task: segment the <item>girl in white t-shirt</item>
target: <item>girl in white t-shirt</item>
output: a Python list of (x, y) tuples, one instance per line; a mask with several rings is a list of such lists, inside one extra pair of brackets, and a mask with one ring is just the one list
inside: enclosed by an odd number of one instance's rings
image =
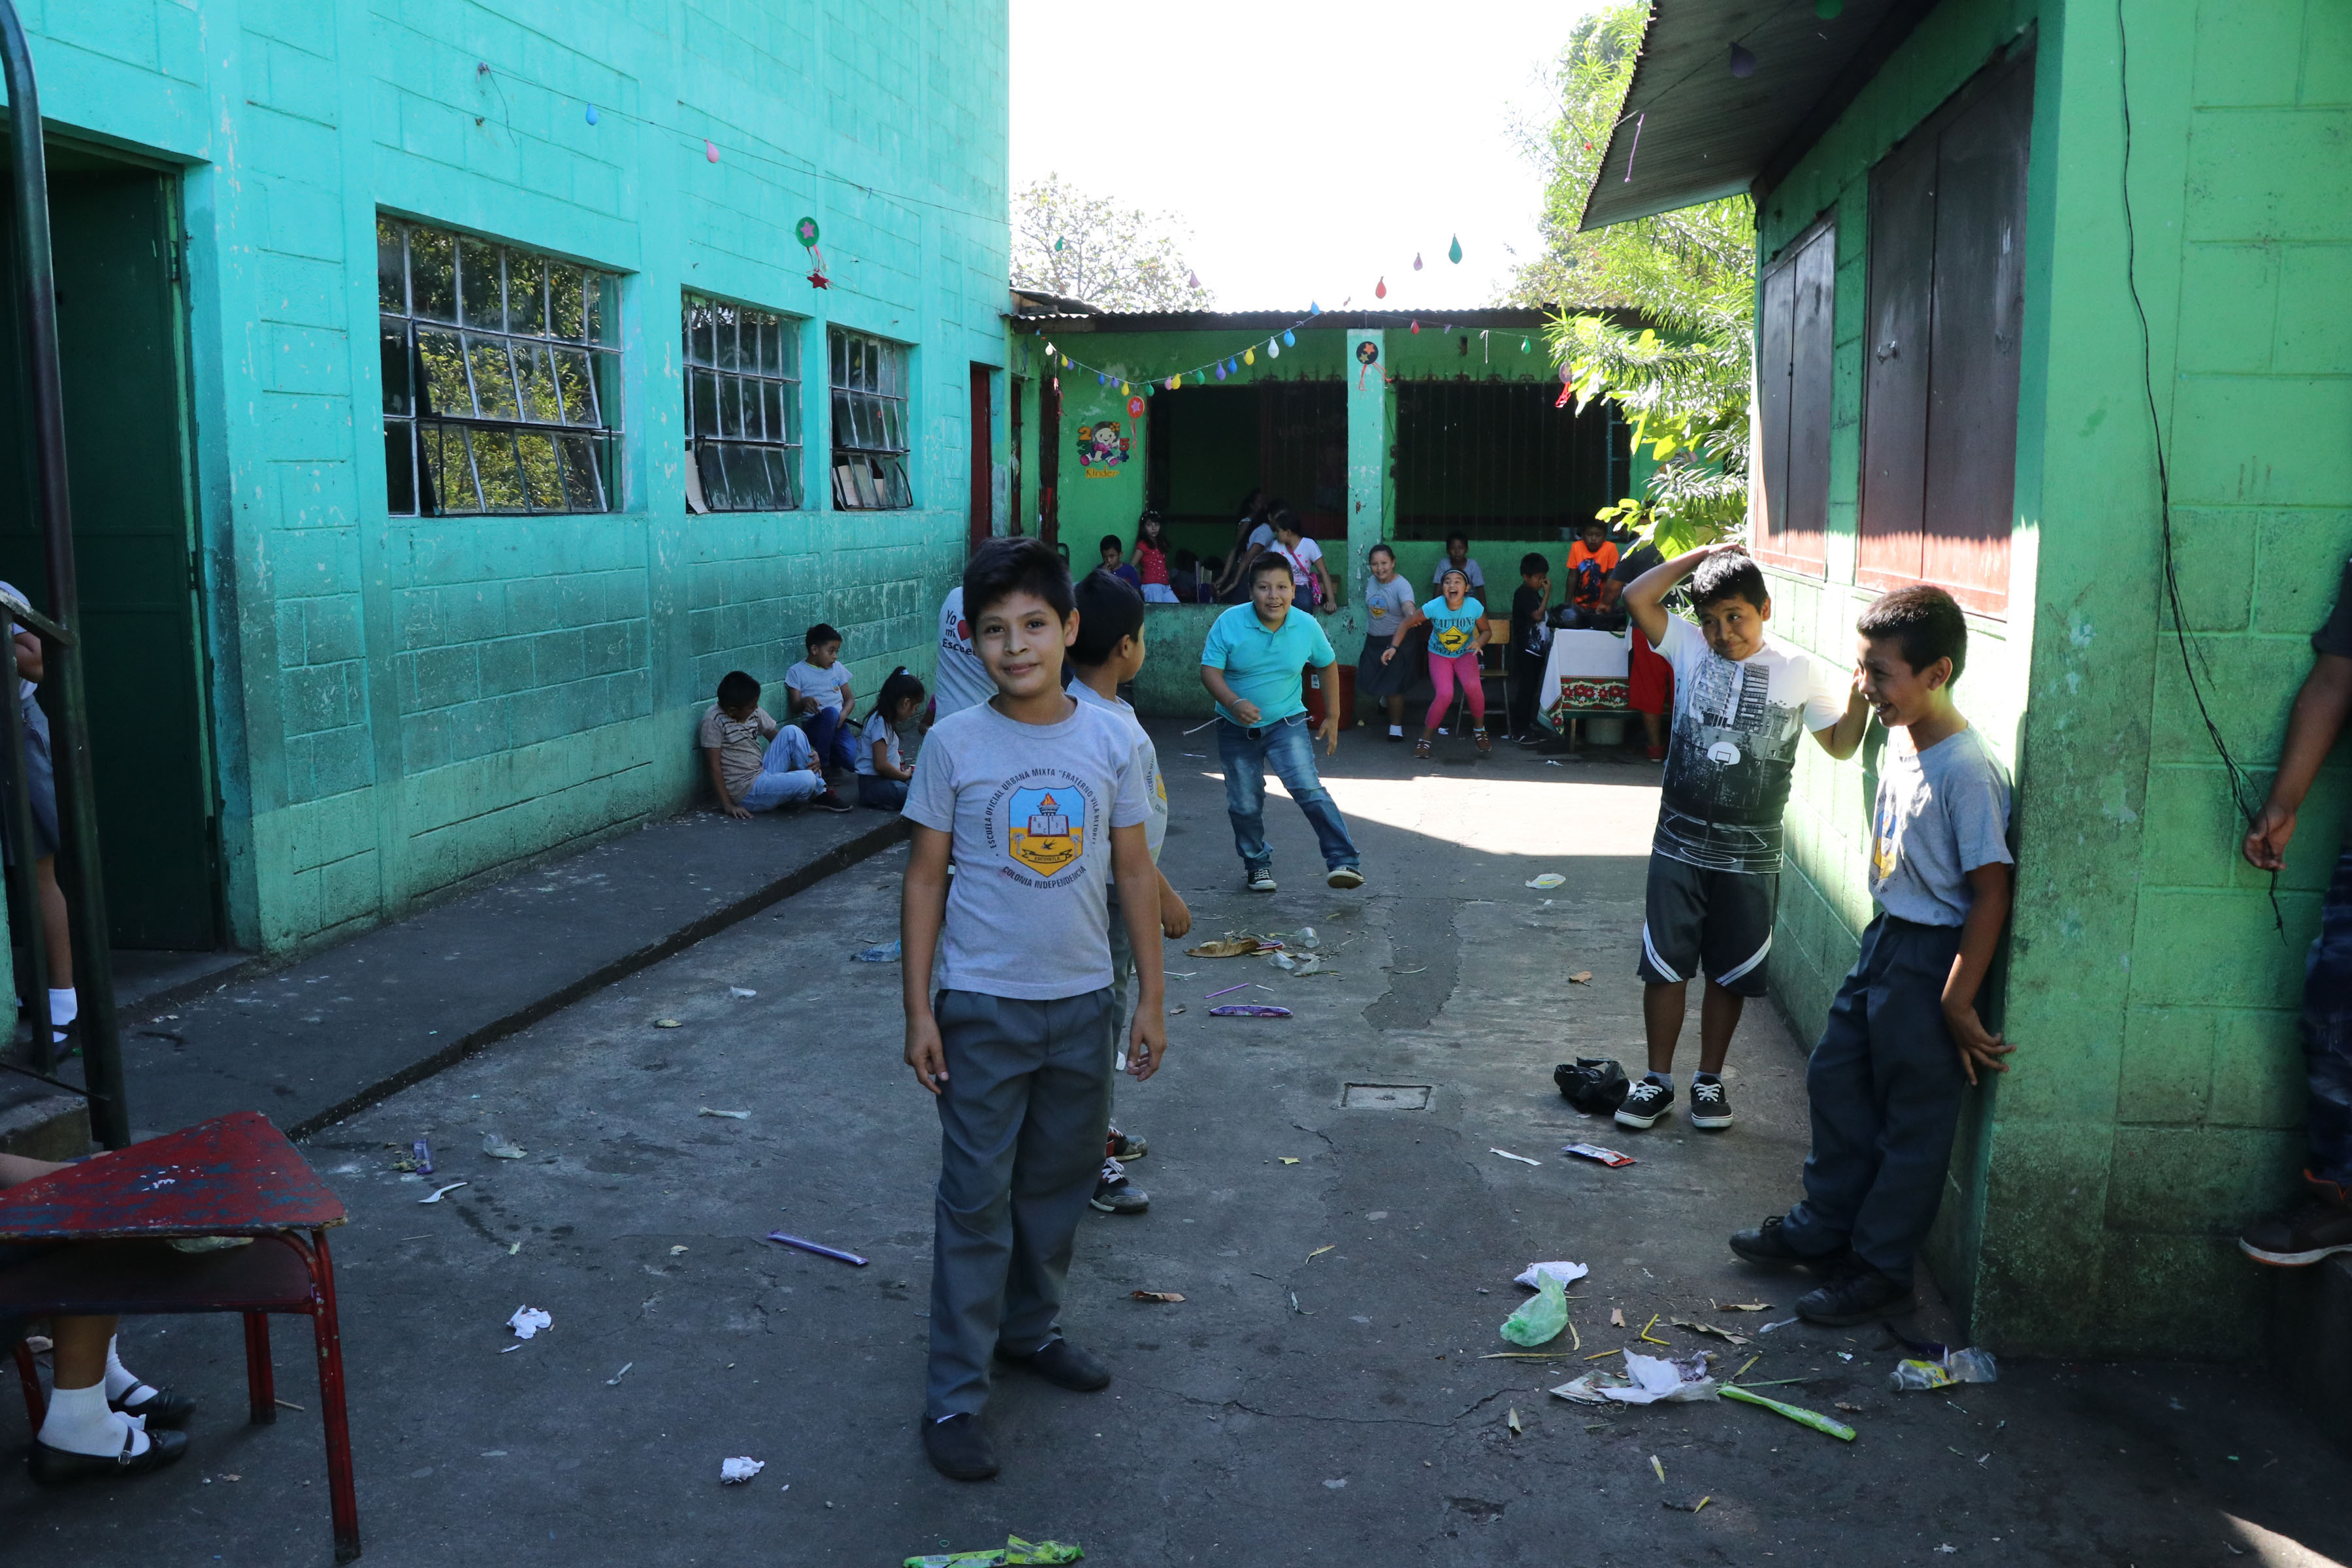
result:
[(855, 763), (860, 805), (875, 809), (896, 812), (904, 808), (914, 770), (904, 759), (898, 728), (919, 711), (926, 697), (923, 682), (902, 666), (896, 668), (883, 684), (874, 710), (862, 730)]
[(1288, 508), (1277, 508), (1271, 520), (1276, 537), (1271, 548), (1290, 564), (1297, 603), (1325, 614), (1334, 608), (1334, 596), (1320, 545), (1306, 535), (1295, 514)]

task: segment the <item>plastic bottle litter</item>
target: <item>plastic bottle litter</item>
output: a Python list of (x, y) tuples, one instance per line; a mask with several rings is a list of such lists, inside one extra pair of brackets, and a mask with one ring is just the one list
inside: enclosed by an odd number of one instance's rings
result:
[(1964, 1384), (1990, 1383), (1998, 1380), (1998, 1369), (1991, 1353), (1972, 1347), (1952, 1351), (1938, 1359), (1906, 1359), (1899, 1363), (1888, 1377), (1888, 1386), (1895, 1391), (1927, 1391)]
[(1278, 1006), (1254, 1005), (1230, 1005), (1209, 1009), (1209, 1016), (1223, 1017), (1287, 1018), (1294, 1016), (1289, 1009)]
[(1557, 1338), (1567, 1327), (1568, 1310), (1562, 1283), (1556, 1276), (1542, 1272), (1537, 1295), (1522, 1304), (1500, 1327), (1501, 1336), (1523, 1348), (1532, 1349)]
[(526, 1151), (505, 1139), (502, 1135), (494, 1131), (484, 1133), (482, 1140), (482, 1152), (490, 1157), (504, 1160), (519, 1160), (526, 1157)]
[(885, 963), (900, 962), (901, 956), (901, 941), (894, 940), (887, 943), (872, 945), (853, 955), (853, 962), (873, 963)]

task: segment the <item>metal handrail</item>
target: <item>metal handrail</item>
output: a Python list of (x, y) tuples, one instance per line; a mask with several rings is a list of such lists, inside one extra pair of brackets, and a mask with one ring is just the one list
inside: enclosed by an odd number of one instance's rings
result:
[[(101, 873), (85, 691), (76, 628), (79, 619), (76, 562), (71, 525), (46, 170), (45, 137), (27, 39), (12, 0), (0, 0), (0, 78), (4, 76), (10, 118), (13, 195), (16, 205), (20, 316), (37, 455), (37, 500), (46, 552), (48, 616), (8, 613), (45, 637), (45, 676), (57, 696), (52, 746), (65, 863), (71, 879), (67, 902), (78, 973), (84, 1068), (93, 1133), (109, 1149), (126, 1147), (131, 1140), (110, 972), (110, 933)], [(36, 994), (29, 999), (37, 1058), (47, 1063), (51, 1047), (37, 898), (26, 909)], [(16, 793), (21, 885), (31, 885), (28, 787)], [(22, 714), (14, 701), (0, 700), (23, 784)]]

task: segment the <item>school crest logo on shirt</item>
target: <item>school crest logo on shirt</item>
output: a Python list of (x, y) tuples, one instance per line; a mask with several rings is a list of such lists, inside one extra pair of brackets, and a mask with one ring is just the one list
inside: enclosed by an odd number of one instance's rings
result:
[(1066, 788), (1017, 788), (1011, 796), (1008, 811), (1010, 820), (1009, 852), (1013, 859), (1045, 878), (1054, 877), (1078, 860), (1083, 853), (1086, 826), (1086, 801), (1076, 790)]

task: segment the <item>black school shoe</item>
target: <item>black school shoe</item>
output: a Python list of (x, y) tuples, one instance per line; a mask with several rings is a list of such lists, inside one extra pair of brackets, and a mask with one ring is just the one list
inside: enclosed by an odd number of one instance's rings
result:
[(2312, 1190), (2295, 1207), (2282, 1214), (2265, 1217), (2249, 1227), (2238, 1242), (2242, 1252), (2256, 1261), (2278, 1267), (2306, 1267), (2337, 1253), (2352, 1253), (2352, 1204), (2347, 1203), (2343, 1190), (2333, 1184), (2313, 1181)]
[(143, 1418), (148, 1430), (152, 1433), (160, 1429), (175, 1429), (184, 1426), (194, 1415), (196, 1405), (194, 1398), (163, 1388), (153, 1388), (147, 1399), (135, 1405), (110, 1399), (110, 1407), (118, 1413)]
[(1798, 1299), (1794, 1306), (1799, 1317), (1815, 1324), (1836, 1327), (1853, 1326), (1911, 1312), (1916, 1307), (1910, 1283), (1895, 1279), (1857, 1260), (1848, 1269)]
[(971, 1482), (992, 1479), (1001, 1468), (992, 1446), (974, 1414), (959, 1414), (939, 1421), (923, 1419), (923, 1444), (927, 1458), (940, 1473), (950, 1479)]
[(131, 1439), (126, 1439), (123, 1451), (117, 1456), (95, 1456), (58, 1448), (36, 1440), (27, 1458), (31, 1479), (41, 1485), (57, 1485), (79, 1480), (115, 1479), (144, 1473), (169, 1466), (184, 1455), (190, 1439), (181, 1431), (148, 1432), (149, 1447), (136, 1455), (130, 1454)]
[(1614, 1114), (1614, 1121), (1620, 1126), (1638, 1130), (1646, 1130), (1670, 1113), (1675, 1096), (1671, 1088), (1645, 1079), (1633, 1083)]
[(1833, 1272), (1842, 1270), (1852, 1255), (1845, 1246), (1823, 1254), (1805, 1254), (1795, 1249), (1786, 1237), (1783, 1217), (1776, 1215), (1764, 1220), (1759, 1227), (1736, 1233), (1727, 1240), (1731, 1250), (1745, 1261), (1769, 1267), (1798, 1267)]
[(1721, 1130), (1730, 1127), (1734, 1120), (1726, 1088), (1720, 1080), (1702, 1078), (1694, 1080), (1691, 1089), (1688, 1119), (1692, 1127), (1706, 1130)]
[(1109, 1369), (1097, 1358), (1057, 1335), (1037, 1350), (1025, 1355), (1016, 1355), (999, 1346), (994, 1353), (998, 1361), (1027, 1369), (1060, 1387), (1077, 1392), (1096, 1392), (1108, 1387), (1113, 1379)]

